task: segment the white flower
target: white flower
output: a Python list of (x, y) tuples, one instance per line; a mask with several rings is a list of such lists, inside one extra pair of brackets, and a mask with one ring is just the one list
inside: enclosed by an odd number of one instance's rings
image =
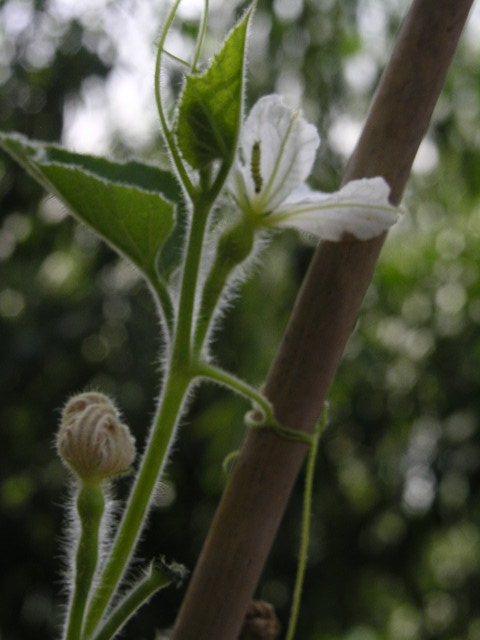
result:
[(323, 239), (334, 241), (353, 239), (366, 240), (384, 233), (398, 218), (397, 209), (388, 203), (390, 188), (383, 178), (379, 177), (352, 181), (335, 193), (327, 194), (309, 189), (305, 183), (311, 171), (320, 141), (316, 128), (305, 120), (300, 112), (290, 109), (277, 94), (261, 98), (254, 106), (244, 124), (241, 136), (238, 156), (234, 170), (230, 189), (236, 203), (244, 214), (254, 219), (256, 225), (266, 227), (284, 226), (307, 232)]

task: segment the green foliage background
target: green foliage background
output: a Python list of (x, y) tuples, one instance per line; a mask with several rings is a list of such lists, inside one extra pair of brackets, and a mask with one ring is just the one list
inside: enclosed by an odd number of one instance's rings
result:
[[(480, 70), (474, 37), (464, 38), (429, 132), (429, 149), (438, 156), (430, 169), (414, 172), (404, 201), (408, 212), (388, 240), (331, 394), (331, 423), (321, 445), (317, 472), (311, 550), (298, 637), (307, 640), (480, 640), (480, 352), (479, 215), (480, 191)], [(66, 473), (56, 458), (53, 444), (60, 408), (69, 394), (91, 386), (115, 395), (140, 444), (152, 414), (161, 346), (152, 301), (133, 270), (118, 261), (112, 252), (62, 212), (19, 167), (0, 156), (0, 526), (2, 545), (0, 564), (0, 638), (7, 640), (52, 638), (61, 594), (59, 564)], [(309, 119), (315, 121), (324, 140), (315, 171), (316, 187), (335, 190), (346, 160), (333, 133), (341, 115), (361, 121), (407, 3), (401, 0), (378, 4), (373, 1), (263, 0), (254, 19), (247, 100), (251, 105), (259, 94), (277, 91), (299, 96)], [(44, 63), (33, 60), (29, 48), (51, 8), (45, 0), (4, 0), (0, 12), (0, 127), (52, 142), (61, 139), (65, 101), (78, 95), (85, 78), (107, 78), (116, 55), (107, 56), (99, 27), (81, 19), (55, 25), (51, 38), (52, 54)], [(193, 568), (223, 485), (221, 460), (242, 441), (244, 402), (211, 386), (197, 392), (169, 466), (165, 487), (141, 550), (144, 558), (160, 551)], [(274, 239), (255, 275), (229, 313), (215, 346), (221, 363), (260, 385), (274, 354), (312, 250), (291, 233)], [(302, 489), (299, 482), (257, 594), (272, 602), (285, 626), (295, 571)], [(147, 638), (172, 623), (183, 593), (172, 590), (161, 594), (128, 628), (126, 638)], [(150, 143), (136, 146), (119, 134), (112, 146), (112, 157), (140, 155), (150, 160), (162, 159), (162, 146), (154, 130)], [(32, 9), (34, 20), (14, 37), (4, 29), (6, 14), (21, 5)], [(212, 14), (213, 40), (221, 26), (232, 22), (227, 2)], [(194, 32), (192, 21), (178, 25), (187, 40)], [(128, 19), (140, 3), (124, 3)], [(366, 64), (371, 81), (357, 83)], [(365, 37), (381, 21), (377, 36)]]

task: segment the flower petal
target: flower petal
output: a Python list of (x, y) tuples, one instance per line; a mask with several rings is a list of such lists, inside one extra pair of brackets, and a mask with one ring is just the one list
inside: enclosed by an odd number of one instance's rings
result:
[(366, 240), (373, 238), (388, 230), (398, 219), (398, 210), (388, 202), (390, 188), (382, 177), (351, 181), (336, 193), (328, 194), (312, 191), (307, 193), (303, 190), (294, 194), (271, 216), (264, 221), (270, 225), (291, 227), (314, 235), (322, 239), (333, 241)]
[(256, 213), (266, 213), (276, 209), (288, 196), (293, 191), (303, 183), (310, 173), (320, 140), (316, 128), (305, 120), (301, 113), (288, 107), (280, 96), (274, 94), (260, 99), (251, 110), (245, 122), (240, 143), (240, 158), (244, 160), (237, 164), (237, 169), (242, 175), (236, 177), (237, 188), (243, 181), (246, 191), (246, 195)]

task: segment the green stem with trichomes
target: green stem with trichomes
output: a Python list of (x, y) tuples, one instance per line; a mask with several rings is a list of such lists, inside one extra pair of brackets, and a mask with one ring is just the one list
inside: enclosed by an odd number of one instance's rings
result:
[(203, 289), (194, 340), (193, 350), (196, 355), (200, 354), (211, 326), (215, 310), (218, 306), (221, 296), (224, 291), (229, 279), (236, 267), (246, 260), (253, 250), (254, 242), (254, 228), (245, 218), (226, 231), (219, 239), (213, 264), (207, 276)]
[(67, 625), (65, 633), (65, 640), (80, 640), (86, 605), (97, 565), (100, 538), (99, 534), (105, 503), (102, 487), (99, 483), (90, 484), (84, 483), (79, 490), (76, 501), (76, 506), (80, 524), (80, 536), (76, 554), (74, 584), (74, 589), (68, 613)]
[(147, 600), (159, 590), (169, 586), (173, 581), (173, 577), (167, 574), (165, 570), (154, 562), (152, 562), (148, 574), (136, 584), (114, 609), (107, 621), (94, 636), (94, 640), (110, 640), (126, 623)]
[(164, 392), (160, 400), (157, 415), (147, 448), (104, 569), (92, 598), (88, 612), (83, 639), (88, 640), (98, 626), (127, 567), (141, 531), (145, 523), (146, 517), (157, 482), (165, 461), (179, 419), (186, 394), (194, 376), (190, 366), (190, 350), (195, 296), (207, 217), (212, 205), (211, 201), (199, 197), (193, 211), (182, 278), (181, 291), (172, 357), (167, 371)]
[(195, 301), (197, 285), (207, 219), (213, 203), (210, 199), (204, 199), (200, 196), (194, 207), (192, 216), (182, 279), (174, 348), (172, 359), (173, 363), (181, 369), (190, 368), (191, 354), (191, 343)]
[(174, 19), (181, 0), (176, 0), (171, 10), (163, 27), (158, 46), (156, 59), (154, 79), (155, 79), (155, 99), (163, 133), (175, 167), (182, 183), (191, 200), (193, 200), (195, 188), (190, 178), (176, 145), (173, 133), (171, 129), (164, 110), (161, 89), (161, 81), (160, 77), (162, 64), (161, 65), (166, 38)]
[(160, 306), (159, 312), (163, 315), (166, 334), (166, 337), (171, 340), (174, 328), (175, 316), (174, 307), (170, 291), (160, 274), (155, 273), (155, 277), (149, 278), (149, 283)]
[(261, 392), (233, 374), (205, 361), (200, 361), (193, 366), (193, 370), (197, 376), (205, 378), (217, 383), (228, 388), (238, 394), (250, 400), (256, 409), (262, 413), (261, 420), (263, 424), (271, 424), (275, 423), (272, 406), (268, 400)]
[(205, 38), (206, 34), (208, 14), (209, 8), (209, 0), (204, 0), (204, 8), (200, 27), (196, 45), (196, 49), (193, 61), (191, 65), (191, 72), (194, 73), (197, 71), (197, 67)]

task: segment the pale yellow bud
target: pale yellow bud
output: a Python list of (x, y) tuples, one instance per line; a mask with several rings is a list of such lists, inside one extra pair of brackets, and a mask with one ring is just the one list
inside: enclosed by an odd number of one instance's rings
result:
[(121, 423), (117, 409), (111, 400), (103, 394), (95, 392), (87, 392), (74, 396), (67, 404), (63, 412), (63, 417), (57, 443), (59, 453), (63, 461), (84, 481), (99, 481), (113, 477), (127, 471), (132, 464), (135, 454), (134, 440), (127, 426)]

